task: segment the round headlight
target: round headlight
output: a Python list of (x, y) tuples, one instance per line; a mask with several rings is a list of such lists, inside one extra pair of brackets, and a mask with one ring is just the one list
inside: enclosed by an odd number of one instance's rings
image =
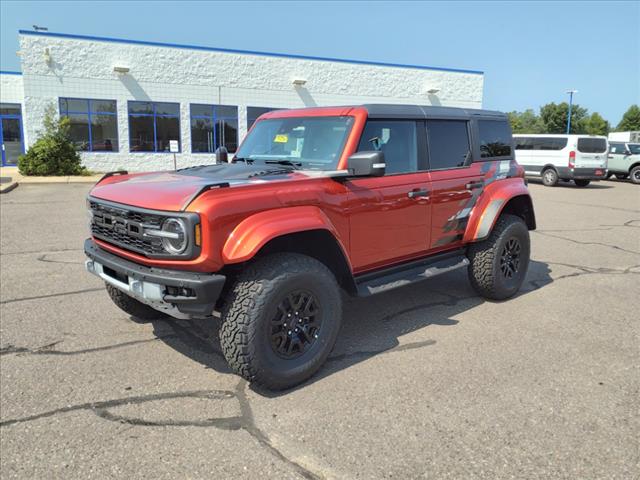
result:
[(162, 236), (163, 249), (172, 254), (180, 254), (184, 252), (187, 247), (188, 242), (186, 228), (186, 227), (182, 219), (169, 218), (162, 223), (162, 231), (166, 234)]

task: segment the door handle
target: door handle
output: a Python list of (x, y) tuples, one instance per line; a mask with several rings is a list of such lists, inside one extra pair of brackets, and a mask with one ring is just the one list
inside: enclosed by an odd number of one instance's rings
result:
[(411, 198), (424, 197), (428, 195), (429, 191), (425, 189), (421, 190), (415, 189), (407, 193), (409, 198)]
[(472, 189), (481, 188), (484, 186), (484, 182), (480, 181), (476, 182), (471, 182), (466, 184), (465, 187), (465, 188), (470, 190)]

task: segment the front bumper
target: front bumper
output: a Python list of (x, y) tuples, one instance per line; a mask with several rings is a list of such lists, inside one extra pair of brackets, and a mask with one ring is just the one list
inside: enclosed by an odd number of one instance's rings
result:
[(88, 259), (85, 264), (88, 271), (143, 303), (177, 318), (201, 318), (211, 316), (224, 285), (226, 276), (217, 274), (204, 274), (144, 266), (127, 260), (110, 253), (98, 247), (91, 239), (86, 239), (84, 249)]
[(605, 178), (607, 173), (607, 167), (589, 168), (575, 168), (571, 169), (566, 167), (564, 168), (559, 168), (558, 171), (559, 177), (563, 180), (600, 180)]

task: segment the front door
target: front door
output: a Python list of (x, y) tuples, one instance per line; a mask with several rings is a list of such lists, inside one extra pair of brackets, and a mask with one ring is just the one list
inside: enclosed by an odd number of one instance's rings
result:
[(0, 108), (0, 140), (2, 152), (2, 166), (17, 164), (18, 156), (24, 153), (24, 149), (21, 120), (20, 109), (20, 105), (2, 104)]
[(369, 120), (362, 134), (358, 151), (380, 150), (385, 154), (386, 174), (381, 177), (352, 179), (344, 183), (349, 195), (350, 239), (350, 254), (354, 271), (362, 272), (424, 255), (429, 247), (429, 220), (431, 212), (431, 188), (428, 173), (420, 167), (418, 150), (419, 122), (398, 120)]

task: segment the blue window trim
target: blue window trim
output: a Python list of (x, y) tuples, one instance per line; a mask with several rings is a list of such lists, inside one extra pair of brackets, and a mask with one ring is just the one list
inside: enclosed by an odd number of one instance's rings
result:
[[(70, 114), (78, 114), (87, 115), (88, 121), (89, 150), (80, 150), (83, 152), (98, 153), (119, 153), (119, 133), (117, 115), (117, 101), (113, 99), (91, 99), (75, 97), (59, 97), (59, 112), (60, 116), (67, 116)], [(92, 128), (91, 127), (92, 124), (91, 119), (92, 115), (108, 115), (116, 117), (116, 150), (93, 150)], [(63, 113), (62, 102), (64, 100), (79, 100), (87, 102), (87, 111), (65, 110)], [(107, 101), (115, 103), (116, 108), (116, 112), (104, 112), (100, 111), (92, 112), (90, 103), (94, 101), (101, 102)]]
[(351, 64), (414, 69), (438, 71), (484, 75), (483, 71), (476, 70), (406, 64), (400, 64), (381, 62), (313, 56), (245, 50), (188, 45), (136, 40), (108, 37), (102, 37), (82, 35), (51, 32), (39, 32), (31, 30), (19, 30), (18, 33), (22, 35), (43, 36), (61, 38), (75, 39), (148, 46), (195, 50), (260, 56), (282, 58), (287, 58), (305, 60), (311, 60)]
[[(156, 120), (158, 117), (165, 118), (178, 118), (178, 143), (179, 149), (177, 153), (182, 153), (182, 146), (180, 114), (180, 103), (178, 102), (150, 101), (130, 100), (127, 102), (128, 112), (129, 138), (129, 152), (135, 154), (147, 154), (151, 153), (168, 154), (175, 152), (163, 151), (158, 151), (157, 146), (157, 133)], [(144, 151), (135, 151), (131, 149), (131, 128), (130, 123), (131, 117), (153, 117), (153, 138), (154, 150)], [(169, 104), (178, 106), (178, 115), (168, 114), (156, 114), (156, 105), (159, 103)], [(130, 109), (132, 103), (150, 103), (153, 107), (153, 113), (131, 113)]]
[(0, 74), (9, 75), (22, 75), (22, 72), (17, 71), (1, 70), (0, 69)]
[[(212, 121), (212, 125), (214, 137), (214, 145), (217, 145), (217, 130), (215, 127), (216, 120), (236, 120), (236, 132), (239, 129), (238, 106), (233, 105), (215, 104), (210, 104), (192, 103), (189, 105), (190, 113), (190, 119), (207, 119)], [(195, 115), (191, 113), (193, 106), (199, 106), (212, 107), (212, 116), (204, 115)], [(217, 107), (232, 107), (236, 109), (236, 117), (228, 116), (216, 116)], [(193, 136), (191, 136), (191, 154), (199, 154), (210, 155), (215, 154), (215, 150), (212, 152), (197, 152), (193, 151)], [(239, 143), (237, 138), (235, 143)], [(235, 153), (234, 151), (229, 153)], [(191, 125), (189, 125), (190, 129)]]
[[(6, 102), (0, 102), (6, 105), (14, 105), (19, 107), (20, 113), (16, 114), (0, 114), (0, 119), (16, 119), (19, 121), (19, 125), (21, 138), (21, 153), (24, 154), (25, 152), (25, 144), (23, 124), (22, 118), (23, 116), (22, 108), (22, 104), (18, 103)], [(0, 162), (0, 166), (14, 166), (18, 163), (7, 163), (6, 158), (6, 151), (2, 151)]]

